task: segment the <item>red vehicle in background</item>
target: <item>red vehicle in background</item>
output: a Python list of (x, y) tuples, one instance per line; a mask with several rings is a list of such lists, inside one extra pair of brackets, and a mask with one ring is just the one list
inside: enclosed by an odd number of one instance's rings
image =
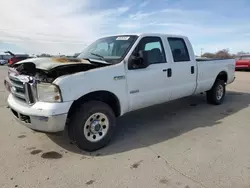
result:
[(250, 70), (250, 54), (248, 55), (243, 55), (237, 58), (236, 61), (236, 70)]
[(10, 54), (12, 56), (8, 61), (8, 66), (10, 66), (10, 67), (14, 65), (16, 63), (22, 60), (24, 60), (31, 57), (28, 56), (30, 55), (24, 54), (23, 55), (17, 54), (13, 54), (12, 52), (8, 51), (7, 51), (4, 53)]

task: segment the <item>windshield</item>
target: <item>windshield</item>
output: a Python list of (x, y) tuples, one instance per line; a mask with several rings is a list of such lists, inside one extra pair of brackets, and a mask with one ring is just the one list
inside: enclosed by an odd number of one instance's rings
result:
[(107, 37), (99, 39), (87, 47), (78, 57), (78, 58), (85, 59), (92, 59), (103, 60), (107, 62), (112, 64), (119, 63), (126, 55), (138, 37), (133, 35), (124, 35), (120, 36), (115, 36)]

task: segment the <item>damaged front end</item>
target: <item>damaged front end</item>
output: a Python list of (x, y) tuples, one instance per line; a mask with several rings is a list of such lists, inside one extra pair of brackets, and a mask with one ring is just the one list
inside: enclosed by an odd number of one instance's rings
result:
[(61, 102), (62, 100), (61, 92), (59, 87), (53, 84), (53, 81), (57, 78), (61, 76), (73, 74), (78, 72), (82, 72), (101, 67), (106, 66), (105, 64), (98, 64), (92, 63), (87, 60), (78, 59), (58, 58), (36, 58), (32, 59), (28, 59), (17, 63), (12, 67), (8, 71), (8, 76), (5, 80), (4, 83), (8, 91), (17, 99), (30, 105), (34, 104), (36, 101), (53, 102)]
[(35, 59), (28, 59), (28, 60), (17, 63), (13, 68), (18, 72), (18, 74), (31, 76), (35, 78), (35, 80), (37, 80), (43, 82), (51, 83), (57, 78), (61, 76), (76, 73), (78, 72), (82, 72), (97, 68), (104, 66), (105, 65), (92, 63), (89, 62), (91, 61), (74, 58), (39, 58)]

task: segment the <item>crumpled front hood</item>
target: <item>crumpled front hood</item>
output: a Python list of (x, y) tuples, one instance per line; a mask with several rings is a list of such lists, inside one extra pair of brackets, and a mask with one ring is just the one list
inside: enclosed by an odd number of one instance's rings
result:
[(57, 67), (65, 65), (76, 64), (83, 64), (81, 63), (88, 64), (92, 64), (89, 61), (81, 59), (73, 58), (55, 57), (51, 58), (34, 58), (26, 59), (22, 61), (16, 63), (16, 65), (26, 63), (31, 63), (31, 62), (35, 64), (37, 69), (46, 70), (50, 70)]

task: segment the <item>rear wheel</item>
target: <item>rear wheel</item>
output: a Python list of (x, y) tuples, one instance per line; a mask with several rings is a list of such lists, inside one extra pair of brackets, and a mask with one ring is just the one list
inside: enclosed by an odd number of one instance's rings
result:
[(111, 108), (106, 104), (102, 102), (98, 101), (91, 101), (83, 104), (72, 118), (69, 126), (71, 130), (71, 133), (78, 147), (86, 151), (94, 151), (99, 149), (107, 145), (111, 139), (115, 128), (116, 122), (115, 123), (116, 118)]
[(206, 94), (208, 103), (214, 104), (217, 105), (221, 105), (219, 104), (223, 103), (226, 91), (226, 86), (225, 81), (221, 80), (216, 80), (212, 88), (210, 89), (212, 90), (207, 91), (207, 93)]

